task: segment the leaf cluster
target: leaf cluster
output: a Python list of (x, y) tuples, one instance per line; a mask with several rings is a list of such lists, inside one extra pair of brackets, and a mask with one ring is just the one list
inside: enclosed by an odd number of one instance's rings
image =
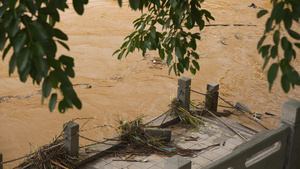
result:
[[(56, 57), (57, 48), (57, 44), (61, 45), (69, 51), (69, 46), (64, 42), (67, 41), (68, 37), (62, 30), (55, 28), (55, 24), (60, 21), (60, 16), (58, 11), (65, 11), (68, 7), (67, 0), (2, 0), (0, 3), (0, 51), (2, 51), (2, 59), (6, 58), (8, 53), (12, 53), (9, 62), (9, 75), (15, 72), (16, 67), (21, 82), (26, 82), (29, 75), (32, 79), (33, 83), (42, 84), (42, 101), (50, 96), (49, 107), (51, 112), (56, 106), (58, 94), (52, 91), (52, 89), (57, 89), (63, 94), (63, 99), (58, 103), (58, 108), (61, 113), (65, 112), (69, 108), (75, 107), (81, 109), (82, 105), (73, 88), (70, 78), (74, 78), (74, 59), (68, 56), (64, 55)], [(84, 4), (88, 4), (88, 0), (73, 0), (73, 5), (76, 12), (81, 15), (84, 10)]]
[[(118, 59), (122, 59), (123, 56), (127, 57), (128, 54), (133, 52), (137, 49), (142, 51), (143, 57), (148, 50), (156, 50), (163, 61), (164, 59), (169, 67), (169, 74), (173, 70), (175, 74), (179, 76), (181, 74), (186, 70), (194, 74), (201, 69), (198, 63), (199, 55), (196, 51), (197, 47), (197, 41), (201, 38), (199, 33), (192, 33), (188, 31), (197, 26), (201, 32), (205, 25), (204, 17), (207, 22), (214, 20), (209, 11), (202, 9), (200, 4), (204, 0), (147, 0), (135, 1), (129, 1), (131, 8), (135, 10), (138, 9), (142, 11), (146, 7), (147, 12), (143, 13), (140, 18), (133, 21), (135, 30), (123, 40), (125, 41), (120, 48), (113, 53), (113, 55), (118, 54)], [(119, 0), (119, 5), (122, 5), (121, 1)], [(161, 31), (156, 30), (161, 27)]]
[[(269, 85), (269, 90), (271, 90), (273, 84), (277, 76), (279, 69), (282, 73), (281, 80), (281, 86), (285, 93), (289, 92), (291, 86), (294, 88), (295, 85), (300, 85), (300, 78), (299, 73), (295, 70), (291, 64), (292, 61), (296, 59), (297, 54), (294, 48), (300, 48), (300, 34), (292, 29), (293, 23), (299, 22), (300, 14), (300, 0), (284, 0), (282, 1), (272, 0), (273, 8), (269, 17), (266, 22), (264, 34), (258, 43), (257, 48), (259, 52), (264, 59), (263, 69), (268, 65), (270, 58), (275, 59), (275, 63), (272, 64), (269, 69), (267, 74)], [(273, 44), (267, 44), (263, 45), (264, 41), (270, 35), (273, 39)], [(262, 10), (257, 13), (257, 18), (262, 17), (269, 12), (266, 10)], [(279, 52), (281, 46), (283, 53)], [(288, 35), (284, 34), (283, 31), (284, 29)]]

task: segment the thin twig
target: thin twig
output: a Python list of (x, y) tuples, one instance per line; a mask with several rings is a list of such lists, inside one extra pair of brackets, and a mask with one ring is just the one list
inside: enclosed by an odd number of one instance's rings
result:
[(198, 138), (191, 136), (181, 133), (174, 131), (172, 131), (173, 133), (187, 137), (191, 138), (196, 140)]
[(206, 109), (208, 112), (220, 121), (235, 133), (239, 135), (240, 137), (246, 141), (248, 141), (248, 139), (241, 134), (241, 133), (237, 131), (229, 125), (223, 121), (223, 120), (218, 117), (213, 113), (207, 109)]
[(64, 169), (68, 169), (68, 168), (62, 165), (51, 160), (51, 164), (52, 162), (53, 164), (58, 166)]

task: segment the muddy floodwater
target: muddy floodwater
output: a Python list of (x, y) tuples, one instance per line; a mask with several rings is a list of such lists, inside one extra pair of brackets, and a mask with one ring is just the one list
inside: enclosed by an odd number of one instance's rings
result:
[[(159, 55), (155, 52), (148, 52), (144, 59), (139, 51), (131, 54), (120, 62), (112, 53), (122, 45), (123, 39), (133, 31), (132, 21), (140, 16), (139, 12), (132, 11), (127, 7), (128, 3), (124, 3), (122, 8), (118, 8), (117, 1), (110, 0), (91, 0), (86, 7), (83, 16), (76, 15), (69, 0), (70, 9), (61, 14), (61, 22), (56, 26), (68, 34), (69, 38), (68, 44), (71, 49), (70, 53), (60, 46), (58, 53), (75, 57), (75, 68), (76, 76), (72, 81), (77, 92), (83, 104), (82, 110), (70, 110), (61, 115), (57, 110), (49, 113), (47, 101), (41, 106), (41, 86), (33, 85), (30, 78), (26, 84), (19, 82), (17, 75), (8, 76), (8, 58), (0, 62), (0, 96), (3, 100), (0, 104), (0, 150), (3, 154), (5, 161), (25, 155), (39, 146), (49, 143), (55, 136), (60, 134), (63, 124), (70, 120), (77, 118), (93, 118), (89, 120), (80, 119), (76, 120), (83, 128), (82, 135), (100, 141), (104, 138), (117, 134), (115, 130), (120, 119), (128, 121), (144, 114), (146, 120), (159, 115), (169, 109), (170, 97), (175, 96), (177, 91), (177, 78), (172, 74), (168, 76), (168, 68), (162, 65), (158, 67), (151, 61)], [(263, 33), (266, 17), (259, 19), (255, 18), (259, 9), (247, 7), (252, 3), (266, 9), (272, 9), (269, 0), (255, 0), (251, 1), (241, 0), (208, 0), (203, 3), (202, 7), (210, 11), (215, 18), (210, 24), (231, 24), (228, 26), (221, 26), (205, 27), (201, 34), (201, 40), (198, 44), (197, 51), (200, 56), (199, 64), (201, 70), (195, 76), (188, 73), (182, 75), (192, 79), (192, 89), (204, 93), (208, 82), (216, 82), (220, 84), (220, 96), (234, 104), (238, 101), (244, 103), (254, 112), (268, 112), (280, 116), (282, 103), (292, 98), (300, 100), (300, 88), (298, 87), (286, 94), (281, 90), (279, 77), (276, 81), (271, 92), (268, 91), (266, 72), (262, 70), (263, 60), (256, 50), (257, 43)], [(275, 128), (280, 124), (277, 117), (262, 119), (263, 124), (271, 128)], [(300, 72), (299, 56), (293, 65)], [(19, 162), (5, 164), (3, 168), (11, 168)], [(80, 138), (80, 145), (91, 143)], [(232, 24), (244, 24), (257, 26), (233, 26)], [(203, 99), (203, 97), (193, 94), (192, 98)], [(295, 31), (300, 32), (300, 27), (296, 24)], [(195, 28), (193, 32), (199, 31)], [(296, 53), (300, 53), (299, 48)]]

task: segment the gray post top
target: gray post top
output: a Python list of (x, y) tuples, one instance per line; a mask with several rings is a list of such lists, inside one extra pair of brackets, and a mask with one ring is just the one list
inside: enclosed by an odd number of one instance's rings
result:
[(182, 77), (178, 79), (178, 86), (181, 87), (186, 88), (190, 86), (191, 84), (191, 79), (190, 78)]
[(64, 131), (69, 130), (66, 132), (70, 132), (67, 134), (73, 135), (78, 133), (79, 129), (79, 124), (76, 123), (72, 121), (71, 121), (69, 122), (68, 122), (64, 124), (63, 125)]
[(211, 82), (207, 84), (207, 91), (210, 92), (215, 92), (219, 90), (219, 84), (214, 82)]
[(300, 102), (296, 100), (292, 99), (283, 104), (282, 110), (282, 114), (281, 121), (290, 124), (294, 126), (299, 125), (300, 125)]

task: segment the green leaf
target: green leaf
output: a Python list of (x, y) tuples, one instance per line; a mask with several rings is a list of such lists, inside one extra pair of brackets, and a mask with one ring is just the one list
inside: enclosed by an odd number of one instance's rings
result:
[(117, 58), (119, 60), (121, 60), (124, 53), (126, 49), (123, 49), (120, 53)]
[(300, 49), (300, 43), (294, 43), (294, 45)]
[(18, 32), (19, 31), (19, 27), (20, 23), (18, 19), (13, 19), (7, 29), (7, 34), (8, 32), (9, 37), (14, 37)]
[(175, 47), (175, 53), (179, 60), (180, 58), (180, 60), (183, 59), (183, 56), (179, 47)]
[(267, 18), (269, 19), (267, 20), (265, 30), (266, 32), (270, 32), (272, 29), (273, 22), (273, 18), (269, 17), (271, 18)]
[(1, 8), (0, 6), (0, 17), (2, 17), (2, 15), (6, 12), (7, 6), (8, 8), (7, 4), (3, 3), (5, 4), (2, 4)]
[(286, 7), (284, 15), (284, 19), (283, 22), (284, 20), (285, 29), (288, 30), (291, 28), (292, 24), (292, 18), (290, 10), (287, 8)]
[(60, 62), (65, 65), (70, 67), (74, 67), (74, 59), (71, 57), (65, 55), (61, 55), (59, 59)]
[(266, 38), (266, 35), (262, 36), (258, 43), (257, 48), (258, 50), (260, 48)]
[(56, 44), (53, 40), (49, 40), (43, 43), (42, 44), (44, 51), (47, 57), (52, 58), (54, 58), (56, 54), (57, 48)]
[(164, 49), (160, 49), (159, 52), (160, 57), (163, 61), (165, 57), (165, 53)]
[(296, 32), (290, 29), (288, 31), (289, 35), (295, 39), (300, 40), (300, 35)]
[(169, 66), (170, 65), (172, 60), (173, 60), (173, 57), (170, 53), (167, 58), (167, 65)]
[(14, 52), (17, 53), (18, 53), (25, 44), (26, 38), (26, 34), (23, 32), (19, 32), (16, 36), (16, 37), (12, 39), (12, 42), (11, 42), (14, 49)]
[(283, 50), (287, 50), (289, 46), (289, 42), (287, 38), (286, 37), (282, 37), (281, 42), (282, 48)]
[(290, 77), (293, 70), (293, 68), (289, 63), (287, 59), (283, 58), (284, 59), (281, 59), (280, 63), (280, 67), (283, 74), (285, 74), (289, 77)]
[(286, 62), (290, 62), (292, 60), (293, 52), (293, 51), (290, 47), (289, 49), (284, 51), (284, 58), (288, 61)]
[(54, 36), (62, 40), (68, 40), (68, 36), (60, 30), (55, 28), (53, 30)]
[(278, 63), (273, 63), (268, 71), (267, 77), (268, 77), (269, 86), (269, 90), (270, 92), (274, 81), (276, 78), (278, 71)]
[(60, 101), (58, 107), (60, 113), (65, 113), (65, 112), (68, 107), (68, 103), (64, 100), (66, 99), (64, 99)]
[(170, 1), (172, 8), (176, 8), (178, 4), (177, 0), (172, 0)]
[(300, 85), (300, 77), (297, 71), (293, 71), (291, 74), (291, 83), (293, 84)]
[(51, 96), (49, 103), (49, 109), (51, 113), (54, 109), (56, 105), (57, 101), (57, 94), (55, 93), (54, 92)]
[(35, 15), (36, 11), (36, 6), (33, 1), (34, 0), (26, 0), (24, 1), (23, 1), (27, 7), (31, 14)]
[(174, 64), (171, 66), (170, 67), (168, 71), (169, 76), (171, 72), (171, 71), (174, 66)]
[(194, 76), (196, 73), (196, 69), (194, 69), (191, 65), (190, 67), (190, 71)]
[(139, 6), (140, 1), (138, 0), (129, 0), (130, 6), (133, 10), (136, 10)]
[(129, 39), (128, 41), (124, 42), (121, 47), (121, 49), (126, 48), (128, 45), (130, 41)]
[(270, 58), (269, 56), (268, 56), (264, 58), (264, 62), (262, 70), (263, 69), (264, 70), (268, 63)]
[(285, 75), (282, 75), (281, 80), (281, 84), (282, 88), (286, 94), (287, 93), (288, 93), (290, 89), (290, 83), (287, 75), (283, 74)]
[(55, 71), (51, 71), (49, 74), (49, 75), (51, 78), (51, 84), (52, 88), (57, 89), (58, 87), (59, 82)]
[(6, 41), (7, 41), (6, 34), (3, 29), (0, 29), (0, 51), (2, 51), (5, 45)]
[(66, 86), (70, 86), (72, 85), (68, 77), (64, 71), (63, 72), (59, 66), (56, 70), (55, 68), (54, 74), (54, 78), (55, 76), (59, 82), (61, 82), (62, 85)]
[(67, 66), (65, 69), (66, 74), (70, 77), (74, 78), (75, 77), (75, 73), (72, 67), (71, 66)]
[(262, 53), (262, 57), (264, 58), (269, 54), (269, 50), (271, 45), (265, 45), (264, 47), (263, 45), (259, 51), (259, 53)]
[(200, 67), (197, 61), (193, 60), (192, 61), (192, 62), (195, 68), (199, 71), (200, 69)]
[(17, 0), (9, 0), (8, 3), (9, 7), (14, 9), (16, 4)]
[(121, 49), (118, 49), (115, 51), (114, 52), (112, 55), (112, 56), (121, 51)]
[(266, 10), (260, 10), (257, 14), (257, 18), (259, 18), (263, 16), (269, 12)]
[(150, 30), (150, 32), (152, 39), (156, 39), (156, 32), (155, 27), (151, 27)]
[(274, 60), (278, 55), (278, 46), (276, 45), (277, 46), (272, 46), (271, 51), (271, 56)]
[(77, 14), (82, 15), (84, 11), (84, 8), (82, 0), (73, 0), (73, 6)]
[(272, 10), (271, 17), (272, 19), (273, 17), (276, 21), (276, 24), (279, 24), (282, 20), (284, 16), (284, 11), (283, 6), (284, 8), (284, 2), (282, 1), (278, 3), (277, 3)]
[(182, 63), (180, 61), (178, 64), (177, 62), (177, 67), (179, 71), (179, 72), (183, 73), (184, 71), (184, 67)]
[(274, 34), (273, 35), (273, 40), (276, 46), (279, 44), (280, 37), (280, 33), (279, 30), (276, 30)]
[(16, 65), (16, 57), (17, 57), (14, 53), (11, 57), (9, 64), (9, 76), (13, 73)]
[(69, 51), (70, 51), (70, 49), (67, 44), (61, 41), (57, 40), (57, 42), (63, 46), (63, 47)]
[(3, 26), (6, 30), (7, 29), (13, 19), (13, 15), (15, 15), (11, 12), (13, 11), (11, 11), (6, 14), (8, 15), (4, 15), (2, 19), (4, 20), (2, 20), (3, 24)]
[(33, 21), (35, 22), (29, 23), (27, 28), (28, 28), (31, 33), (32, 31), (32, 35), (39, 40), (44, 42), (45, 41), (48, 39), (48, 35), (49, 31), (48, 33), (41, 24), (41, 23), (37, 21)]
[(26, 82), (27, 80), (28, 74), (30, 73), (31, 67), (31, 62), (29, 62), (27, 67), (22, 71), (18, 70), (19, 78), (21, 82)]
[(196, 51), (197, 47), (195, 39), (191, 39), (190, 44), (190, 45), (194, 51), (195, 49)]
[(157, 18), (157, 22), (162, 25), (164, 25), (165, 21), (163, 19), (159, 18), (158, 20)]
[(191, 55), (195, 57), (195, 59), (199, 59), (199, 56), (196, 52), (192, 51)]
[[(82, 104), (80, 100), (78, 98), (72, 86), (73, 85), (66, 85), (68, 86), (62, 85), (61, 84), (60, 88), (64, 95), (67, 102), (69, 101), (69, 98), (73, 104), (74, 104), (77, 109), (81, 109), (82, 108)], [(69, 103), (67, 104), (71, 107), (72, 105)]]
[(200, 32), (202, 29), (203, 31), (204, 25), (205, 25), (204, 20), (200, 19), (202, 20), (196, 20), (197, 23), (199, 27)]
[(10, 42), (8, 45), (4, 50), (2, 56), (2, 60), (4, 60), (4, 59), (11, 47), (12, 46)]
[(20, 53), (17, 57), (17, 66), (20, 71), (22, 71), (26, 68), (27, 64), (28, 63), (30, 58), (32, 54), (30, 50), (27, 48), (23, 48)]
[(118, 3), (119, 7), (122, 7), (122, 0), (118, 0)]
[(42, 88), (43, 97), (47, 98), (50, 94), (52, 86), (50, 77), (48, 77), (46, 78), (45, 79), (43, 83)]

